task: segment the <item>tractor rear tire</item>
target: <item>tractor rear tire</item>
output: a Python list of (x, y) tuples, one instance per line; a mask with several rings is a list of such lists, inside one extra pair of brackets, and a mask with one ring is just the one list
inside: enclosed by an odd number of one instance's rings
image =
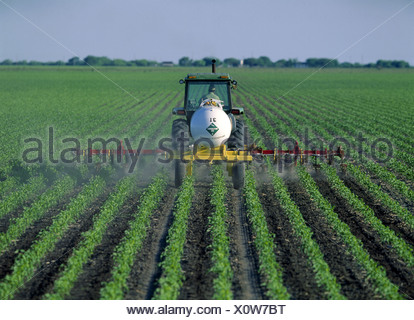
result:
[[(172, 130), (172, 138), (173, 140), (172, 145), (174, 150), (176, 154), (180, 154), (182, 150), (185, 152), (189, 149), (189, 138), (190, 136), (188, 122), (184, 119), (177, 119), (173, 121)], [(175, 187), (180, 187), (184, 180), (186, 173), (186, 164), (183, 160), (179, 159), (174, 159), (175, 183)]]
[(233, 188), (237, 190), (243, 188), (245, 183), (245, 163), (243, 162), (238, 162), (234, 164), (232, 170), (232, 174)]
[[(183, 144), (185, 152), (189, 145), (189, 136), (190, 138), (189, 126), (186, 120), (184, 119), (177, 119), (173, 121), (172, 130), (172, 138), (173, 140), (172, 145), (175, 150), (180, 150), (181, 143), (182, 144)], [(179, 140), (179, 139), (183, 139), (184, 140)]]
[(182, 160), (178, 159), (177, 159), (175, 160), (174, 161), (175, 179), (175, 187), (179, 188), (182, 184), (185, 178), (186, 172), (186, 165)]
[(244, 122), (241, 120), (236, 120), (236, 127), (229, 138), (227, 144), (227, 148), (230, 150), (244, 149)]

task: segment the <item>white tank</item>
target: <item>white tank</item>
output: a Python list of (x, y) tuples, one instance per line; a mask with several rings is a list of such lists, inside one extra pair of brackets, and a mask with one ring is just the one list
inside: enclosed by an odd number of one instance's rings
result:
[[(217, 147), (226, 142), (229, 138), (231, 134), (231, 122), (227, 114), (222, 109), (221, 101), (212, 99), (202, 101), (199, 109), (196, 110), (191, 119), (190, 128), (191, 134), (196, 143), (199, 142), (198, 145)], [(210, 140), (211, 144), (204, 140), (206, 139)]]

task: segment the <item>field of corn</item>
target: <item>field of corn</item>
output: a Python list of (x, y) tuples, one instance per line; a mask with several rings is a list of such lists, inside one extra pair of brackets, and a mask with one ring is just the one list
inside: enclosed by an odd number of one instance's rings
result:
[(184, 87), (177, 82), (189, 72), (210, 72), (204, 69), (166, 68), (111, 68), (92, 71), (88, 68), (3, 68), (0, 74), (0, 299), (414, 299), (414, 71), (340, 70), (220, 69), (238, 81), (238, 88), (233, 93), (233, 105), (244, 107), (245, 115), (241, 116), (248, 130), (247, 143), (268, 149), (289, 147), (289, 138), (308, 150), (310, 140), (320, 148), (343, 145), (348, 157), (329, 166), (325, 161), (279, 167), (270, 160), (251, 164), (247, 170), (244, 190), (234, 190), (223, 165), (195, 166), (193, 175), (187, 177), (180, 188), (174, 188), (173, 165), (159, 163), (153, 157), (140, 158), (132, 173), (124, 168), (100, 163), (98, 158), (93, 165), (70, 160), (75, 156), (67, 148), (86, 148), (88, 138), (129, 139), (135, 149), (144, 137), (144, 149), (156, 148), (159, 140), (170, 136), (173, 117), (171, 109), (183, 105)]

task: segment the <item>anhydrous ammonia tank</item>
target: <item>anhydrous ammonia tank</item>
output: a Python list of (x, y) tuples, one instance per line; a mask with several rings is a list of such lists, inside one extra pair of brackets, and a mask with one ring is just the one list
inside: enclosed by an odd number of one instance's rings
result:
[(231, 122), (227, 114), (222, 110), (221, 106), (216, 106), (211, 104), (209, 105), (202, 105), (193, 115), (191, 119), (190, 128), (191, 134), (196, 144), (211, 147), (215, 147), (219, 146), (227, 141), (231, 134)]

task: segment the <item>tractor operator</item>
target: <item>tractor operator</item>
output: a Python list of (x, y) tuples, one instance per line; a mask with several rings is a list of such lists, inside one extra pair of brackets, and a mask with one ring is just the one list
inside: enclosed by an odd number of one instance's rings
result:
[(215, 90), (216, 90), (214, 85), (212, 83), (209, 88), (209, 91), (207, 95), (205, 95), (203, 99), (215, 99), (220, 100), (220, 98), (215, 94)]

